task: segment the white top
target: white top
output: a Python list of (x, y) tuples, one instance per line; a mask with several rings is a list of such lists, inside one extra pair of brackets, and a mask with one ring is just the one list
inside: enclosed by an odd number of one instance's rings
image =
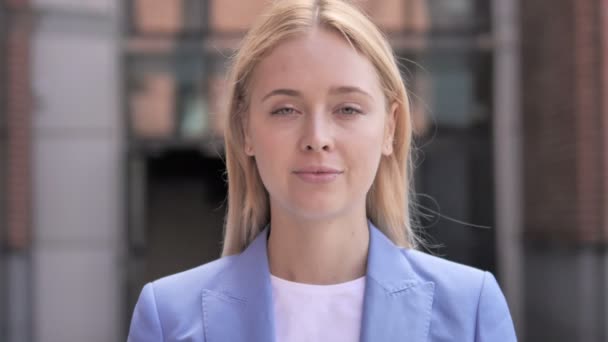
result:
[(274, 306), (276, 342), (322, 341), (351, 342), (359, 341), (365, 283), (365, 277), (339, 284), (325, 285), (316, 285), (293, 282), (271, 275), (271, 280)]

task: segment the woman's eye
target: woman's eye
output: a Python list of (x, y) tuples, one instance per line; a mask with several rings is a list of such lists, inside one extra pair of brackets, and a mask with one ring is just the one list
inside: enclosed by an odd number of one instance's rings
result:
[(358, 109), (351, 106), (346, 106), (341, 108), (340, 109), (340, 113), (343, 114), (347, 115), (362, 114), (362, 111)]
[(294, 108), (284, 107), (285, 108), (280, 108), (271, 112), (272, 115), (286, 115), (293, 114), (295, 110)]

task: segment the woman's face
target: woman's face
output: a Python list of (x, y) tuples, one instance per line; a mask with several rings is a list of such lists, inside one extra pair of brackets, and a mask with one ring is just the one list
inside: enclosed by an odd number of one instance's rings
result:
[(374, 180), (381, 156), (391, 154), (396, 107), (386, 105), (377, 74), (372, 64), (338, 34), (325, 30), (315, 30), (309, 34), (296, 37), (279, 45), (256, 66), (251, 83), (249, 109), (246, 126), (245, 153), (254, 157), (262, 180), (269, 194), (272, 214), (288, 215), (308, 220), (336, 218), (340, 216), (365, 213), (366, 195)]

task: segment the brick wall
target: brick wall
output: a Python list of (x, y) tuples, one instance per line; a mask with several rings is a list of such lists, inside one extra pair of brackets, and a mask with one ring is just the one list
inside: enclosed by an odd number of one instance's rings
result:
[[(374, 22), (387, 32), (408, 30), (423, 31), (429, 28), (430, 22), (428, 5), (427, 1), (421, 0), (355, 0), (354, 3), (368, 13), (372, 18)], [(260, 13), (268, 4), (269, 0), (250, 0), (246, 1), (236, 0), (213, 0), (209, 2), (211, 23), (211, 29), (220, 32), (241, 32), (248, 29)]]
[(31, 120), (31, 95), (29, 77), (30, 66), (29, 59), (29, 53), (30, 21), (27, 9), (27, 1), (21, 0), (7, 0), (10, 16), (7, 27), (6, 38), (6, 106), (7, 136), (7, 186), (7, 242), (10, 248), (19, 249), (27, 248), (30, 238), (30, 202), (31, 186), (30, 182)]
[(556, 241), (567, 244), (598, 243), (606, 241), (604, 210), (606, 200), (604, 176), (608, 170), (604, 167), (606, 157), (603, 149), (606, 133), (602, 126), (601, 71), (606, 69), (601, 57), (600, 12), (600, 0), (572, 0), (553, 2), (522, 0), (520, 4), (522, 17), (522, 88), (524, 156), (524, 199), (525, 234), (531, 240)]
[[(6, 177), (6, 67), (5, 56), (6, 48), (6, 11), (4, 2), (0, 1), (0, 251), (5, 243), (6, 227)], [(0, 301), (3, 292), (0, 283)], [(2, 312), (2, 306), (0, 303), (0, 312)], [(2, 269), (0, 269), (0, 276), (2, 276)], [(0, 323), (0, 330), (4, 325)], [(0, 252), (0, 258), (2, 257)]]
[[(608, 65), (601, 68), (599, 74), (601, 75), (600, 96), (602, 100), (601, 105), (602, 121), (601, 126), (604, 133), (603, 140), (603, 148), (602, 153), (604, 157), (603, 162), (604, 178), (608, 172)], [(601, 39), (599, 44), (601, 49), (600, 55), (600, 59), (605, 61), (608, 57), (608, 0), (602, 0), (601, 3), (599, 12), (601, 24), (600, 25), (600, 35)], [(603, 205), (604, 218), (603, 223), (604, 228), (603, 233), (603, 239), (608, 241), (608, 199), (604, 198)], [(599, 190), (608, 197), (608, 181), (604, 179), (604, 188)]]
[(575, 35), (574, 56), (576, 75), (575, 83), (576, 117), (576, 138), (577, 161), (576, 165), (577, 177), (577, 229), (581, 240), (588, 242), (608, 241), (603, 239), (604, 224), (603, 205), (606, 195), (603, 191), (604, 175), (607, 170), (603, 170), (603, 160), (607, 157), (602, 153), (603, 147), (602, 137), (606, 134), (601, 124), (602, 120), (601, 95), (600, 89), (601, 81), (601, 70), (606, 67), (601, 58), (600, 31), (600, 0), (575, 0), (574, 5), (574, 29)]

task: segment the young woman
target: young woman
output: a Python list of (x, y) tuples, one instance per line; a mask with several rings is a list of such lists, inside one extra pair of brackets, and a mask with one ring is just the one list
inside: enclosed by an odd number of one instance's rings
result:
[(225, 138), (229, 191), (223, 257), (194, 269), (149, 283), (143, 289), (132, 318), (129, 341), (370, 341), (516, 341), (514, 329), (505, 299), (491, 274), (416, 251), (416, 239), (410, 225), (409, 204), (411, 123), (407, 94), (391, 49), (377, 28), (356, 8), (341, 0), (277, 0), (245, 37), (232, 65), (229, 86), (229, 116)]

